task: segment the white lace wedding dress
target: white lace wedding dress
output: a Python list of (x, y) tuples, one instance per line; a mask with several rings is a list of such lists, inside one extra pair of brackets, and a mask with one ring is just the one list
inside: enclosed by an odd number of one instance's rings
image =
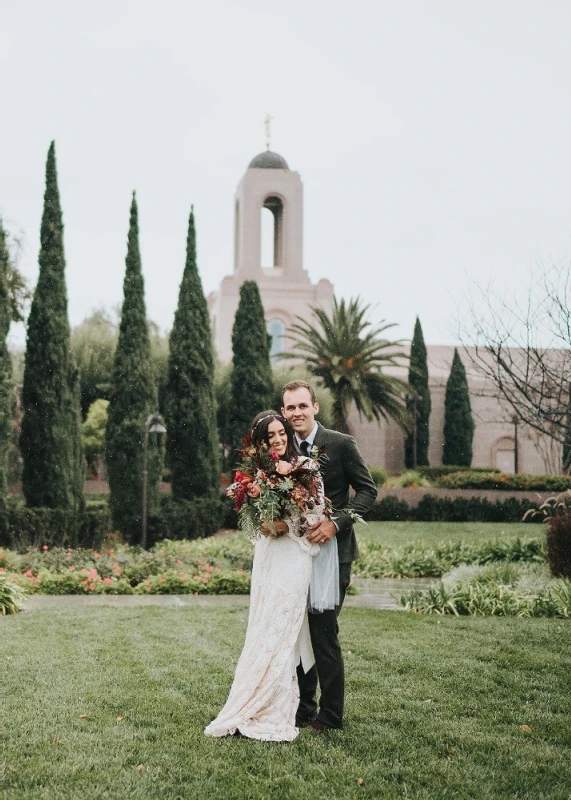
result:
[(289, 522), (289, 533), (277, 538), (262, 537), (256, 541), (252, 577), (249, 619), (244, 647), (236, 668), (234, 679), (227, 702), (218, 716), (204, 731), (208, 736), (219, 737), (234, 734), (237, 730), (246, 737), (267, 741), (293, 741), (299, 733), (294, 724), (299, 698), (296, 668), (300, 661), (306, 673), (314, 663), (307, 617), (307, 600), (312, 564), (312, 556), (319, 552), (319, 547), (298, 536), (299, 521)]

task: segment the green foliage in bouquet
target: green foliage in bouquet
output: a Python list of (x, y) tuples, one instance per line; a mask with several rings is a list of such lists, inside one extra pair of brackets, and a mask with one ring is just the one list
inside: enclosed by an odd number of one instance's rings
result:
[[(275, 528), (275, 521), (299, 517), (303, 523), (305, 515), (320, 506), (320, 513), (330, 513), (331, 509), (326, 502), (324, 511), (320, 498), (322, 484), (319, 472), (319, 462), (315, 460), (283, 461), (264, 443), (258, 446), (252, 445), (250, 433), (243, 441), (242, 460), (227, 494), (235, 500), (235, 508), (239, 516), (239, 526), (250, 538), (254, 539), (261, 535), (260, 529), (263, 524), (273, 537), (280, 535)], [(300, 536), (304, 533), (303, 524), (299, 530)]]

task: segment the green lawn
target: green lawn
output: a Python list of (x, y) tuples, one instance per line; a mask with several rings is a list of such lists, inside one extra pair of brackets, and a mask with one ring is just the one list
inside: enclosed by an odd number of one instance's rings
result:
[(5, 692), (2, 706), (7, 729), (3, 787), (5, 800), (151, 799), (304, 798), (311, 800), (346, 798), (449, 798), (567, 800), (571, 797), (571, 692), (571, 629), (568, 622), (540, 619), (434, 617), (346, 608), (341, 615), (342, 641), (347, 663), (347, 718), (345, 731), (314, 738), (305, 732), (293, 744), (270, 744), (237, 739), (211, 740), (201, 731), (225, 701), (247, 622), (247, 608), (147, 608), (84, 608), (24, 613), (1, 619)]
[(475, 544), (496, 539), (507, 541), (519, 537), (523, 539), (538, 539), (544, 536), (545, 528), (543, 524), (519, 523), (435, 522), (370, 522), (366, 525), (358, 523), (355, 527), (358, 537), (364, 541), (370, 540), (379, 541), (391, 547), (410, 545), (431, 547), (443, 541), (460, 541), (465, 544)]

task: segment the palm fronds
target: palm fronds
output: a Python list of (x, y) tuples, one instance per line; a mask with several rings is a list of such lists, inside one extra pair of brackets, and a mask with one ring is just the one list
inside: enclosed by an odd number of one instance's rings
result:
[(312, 307), (313, 323), (297, 317), (287, 336), (293, 343), (293, 349), (284, 357), (303, 360), (310, 371), (332, 393), (334, 426), (338, 430), (347, 430), (347, 419), (353, 402), (361, 416), (369, 420), (392, 419), (406, 429), (410, 422), (405, 403), (409, 385), (405, 381), (383, 372), (388, 367), (401, 367), (408, 357), (401, 349), (404, 342), (385, 339), (385, 332), (395, 325), (384, 321), (375, 327), (366, 319), (370, 305), (363, 305), (359, 297), (347, 301), (335, 299), (331, 317), (323, 309)]

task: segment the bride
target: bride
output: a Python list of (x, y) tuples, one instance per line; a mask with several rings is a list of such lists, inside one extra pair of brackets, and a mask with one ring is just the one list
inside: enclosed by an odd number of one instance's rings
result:
[[(246, 637), (227, 702), (215, 720), (207, 726), (204, 734), (215, 737), (235, 735), (266, 741), (293, 741), (299, 733), (295, 720), (299, 697), (296, 669), (300, 662), (305, 673), (315, 664), (310, 638), (307, 615), (308, 591), (312, 582), (312, 607), (316, 601), (323, 607), (333, 608), (336, 600), (334, 588), (324, 606), (322, 589), (312, 579), (312, 557), (317, 556), (321, 548), (308, 542), (305, 535), (300, 535), (300, 517), (275, 522), (276, 529), (284, 534), (276, 538), (261, 535), (256, 539), (252, 575), (249, 617)], [(306, 460), (296, 452), (293, 430), (285, 418), (273, 411), (266, 411), (257, 415), (252, 424), (252, 444), (257, 447), (263, 443), (283, 461)], [(321, 485), (319, 503), (312, 513), (319, 515), (325, 510)], [(339, 571), (328, 558), (327, 573), (335, 577)], [(337, 544), (333, 539), (332, 544), (337, 555)]]

